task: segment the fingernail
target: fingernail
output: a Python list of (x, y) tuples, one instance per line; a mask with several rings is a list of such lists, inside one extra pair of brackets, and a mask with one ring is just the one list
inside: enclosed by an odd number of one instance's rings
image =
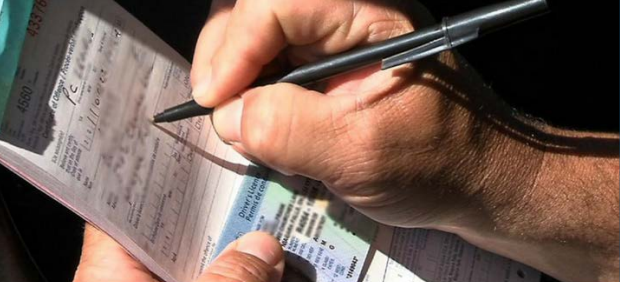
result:
[(212, 118), (213, 120), (213, 125), (220, 139), (228, 143), (235, 143), (241, 141), (241, 123), (243, 108), (243, 99), (237, 96), (225, 102), (214, 110)]
[(194, 99), (195, 100), (200, 104), (204, 106), (211, 106), (207, 104), (204, 103), (208, 103), (209, 97), (206, 96), (208, 96), (208, 92), (211, 82), (211, 68), (209, 68), (205, 73), (204, 77), (200, 80), (199, 81), (197, 85), (193, 88), (192, 92)]
[(283, 258), (281, 247), (277, 241), (265, 233), (260, 233), (261, 236), (257, 236), (258, 233), (252, 233), (244, 236), (240, 238), (237, 244), (237, 251), (238, 251), (255, 256), (269, 265), (276, 266)]
[(250, 156), (247, 152), (245, 148), (241, 142), (231, 142), (228, 144), (240, 154), (247, 159), (250, 160)]
[(276, 170), (277, 171), (282, 174), (286, 176), (293, 176), (296, 174), (291, 171), (287, 169), (281, 168), (275, 168)]

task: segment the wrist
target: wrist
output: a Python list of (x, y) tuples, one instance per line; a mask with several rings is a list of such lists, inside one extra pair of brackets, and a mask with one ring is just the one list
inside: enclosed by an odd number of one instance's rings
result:
[(545, 153), (543, 147), (533, 145), (534, 140), (544, 139), (545, 125), (528, 121), (515, 114), (515, 111), (498, 98), (492, 90), (485, 86), (481, 79), (474, 70), (469, 68), (467, 63), (455, 53), (448, 57), (448, 65), (454, 66), (453, 76), (440, 75), (450, 81), (448, 90), (443, 93), (451, 103), (445, 126), (450, 133), (442, 145), (444, 157), (443, 170), (451, 172), (450, 189), (459, 194), (466, 203), (460, 212), (456, 212), (454, 216), (434, 227), (438, 229), (457, 228), (462, 232), (477, 233), (493, 230), (495, 234), (510, 232), (515, 214), (536, 184), (536, 180), (541, 170)]
[(485, 142), (470, 142), (469, 162), (475, 164), (466, 185), (471, 194), (472, 210), (439, 229), (457, 234), (469, 242), (482, 248), (533, 266), (563, 281), (604, 281), (617, 275), (618, 249), (618, 211), (617, 134), (608, 135), (568, 131), (532, 122), (515, 116), (502, 122), (492, 121), (485, 118), (479, 121), (478, 129)]
[(462, 145), (459, 153), (453, 153), (458, 174), (460, 189), (468, 203), (467, 210), (457, 216), (447, 223), (448, 227), (455, 227), (466, 233), (475, 234), (481, 234), (492, 237), (509, 237), (520, 234), (519, 227), (525, 221), (524, 214), (526, 206), (531, 206), (532, 198), (537, 188), (537, 182), (542, 172), (545, 159), (545, 151), (532, 146), (526, 142), (516, 140), (506, 132), (505, 125), (470, 112), (468, 117), (469, 123), (463, 130)]

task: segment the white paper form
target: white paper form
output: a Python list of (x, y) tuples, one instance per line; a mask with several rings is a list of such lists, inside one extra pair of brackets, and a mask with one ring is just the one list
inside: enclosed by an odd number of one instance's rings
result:
[(149, 117), (163, 109), (190, 99), (189, 64), (145, 27), (112, 1), (62, 0), (35, 0), (36, 28), (27, 34), (19, 66), (1, 130), (0, 155), (4, 164), (88, 220), (104, 229), (158, 275), (168, 281), (188, 281), (197, 275), (200, 268), (200, 250), (218, 238), (231, 200), (241, 182), (247, 162), (219, 140), (203, 116), (157, 127), (149, 122)]
[(374, 249), (369, 256), (370, 262), (366, 276), (363, 281), (368, 282), (392, 281), (407, 282), (535, 282), (540, 281), (540, 272), (530, 267), (503, 257), (485, 251), (471, 245), (455, 235), (438, 231), (421, 229), (408, 229), (380, 226), (379, 231), (373, 245)]
[[(313, 260), (316, 266), (324, 260), (320, 269), (308, 269), (321, 281), (357, 281), (370, 244), (370, 234), (364, 241), (339, 223), (346, 219), (353, 224), (361, 216), (341, 202), (332, 203), (327, 196), (317, 200), (304, 198), (318, 193), (310, 181), (299, 178), (295, 181), (279, 181), (277, 176), (259, 180), (255, 174), (248, 175), (249, 163), (220, 141), (203, 116), (163, 125), (154, 125), (149, 121), (153, 114), (190, 99), (189, 64), (145, 27), (115, 3), (104, 0), (37, 0), (32, 18), (37, 22), (28, 33), (0, 132), (0, 161), (45, 192), (108, 233), (151, 270), (166, 281), (190, 281), (199, 275), (222, 246), (240, 234), (252, 231), (257, 226), (236, 224), (231, 209), (252, 192), (253, 215), (266, 202), (257, 220), (282, 221), (281, 229), (307, 230), (307, 232), (286, 232), (280, 237), (290, 257), (296, 256), (298, 265), (312, 265), (303, 261)], [(260, 202), (253, 183), (260, 180), (265, 197)], [(364, 226), (374, 235), (374, 223), (366, 219)], [(220, 238), (226, 222), (229, 226), (226, 241)], [(332, 211), (344, 212), (335, 217), (326, 215), (328, 205)], [(290, 207), (283, 214), (271, 207)], [(242, 187), (245, 194), (238, 196)]]

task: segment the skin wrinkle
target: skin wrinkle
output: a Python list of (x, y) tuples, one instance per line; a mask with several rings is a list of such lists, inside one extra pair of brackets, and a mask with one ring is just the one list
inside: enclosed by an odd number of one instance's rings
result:
[(368, 132), (374, 130), (374, 123), (371, 118), (372, 114), (370, 113), (368, 108), (364, 106), (360, 106), (359, 99), (356, 98), (356, 102), (355, 104), (356, 110), (347, 113), (341, 118), (345, 124), (341, 127), (346, 131), (338, 135), (346, 135), (348, 142), (345, 143), (353, 145), (356, 147), (362, 147), (358, 149), (366, 149), (367, 144), (366, 141), (367, 136), (373, 134), (368, 134)]
[(350, 19), (348, 20), (343, 21), (339, 23), (337, 28), (333, 30), (330, 34), (326, 35), (325, 38), (331, 38), (335, 37), (335, 34), (339, 33), (344, 36), (344, 41), (349, 41), (351, 37), (349, 37), (352, 33), (350, 32), (353, 24), (358, 13), (355, 12), (355, 6), (353, 2), (351, 4), (352, 8), (352, 12), (350, 15)]
[[(380, 193), (383, 195), (377, 195), (378, 197), (376, 198), (382, 198), (378, 200), (374, 199), (375, 203), (378, 203), (385, 206), (387, 201), (389, 205), (389, 202), (395, 203), (399, 201), (402, 201), (402, 197), (395, 197), (396, 200), (397, 198), (397, 201), (391, 200), (389, 199), (394, 198), (395, 195), (394, 194), (390, 194)], [(355, 202), (358, 206), (362, 206), (366, 207), (365, 203), (361, 201), (368, 201), (373, 199), (364, 198), (360, 199), (361, 198), (352, 199), (350, 200)], [(407, 183), (411, 182), (411, 179), (406, 179), (408, 180), (404, 180), (406, 184)], [(404, 189), (404, 187), (400, 186), (398, 187), (402, 187), (398, 189)], [(397, 184), (392, 184), (393, 187)]]
[[(366, 167), (373, 167), (369, 164), (373, 164), (376, 160), (372, 158), (368, 158), (367, 156), (353, 153), (348, 156), (341, 167), (338, 178), (334, 178), (328, 181), (331, 185), (333, 187), (339, 191), (345, 192), (349, 194), (359, 192), (355, 187), (360, 187), (365, 190), (365, 187), (360, 185), (361, 184), (372, 178), (369, 174), (370, 170), (366, 169)], [(361, 150), (355, 150), (358, 152)]]
[[(323, 151), (326, 153), (331, 150), (335, 148), (349, 148), (346, 146), (338, 144), (342, 143), (344, 138), (340, 137), (349, 132), (347, 129), (347, 124), (339, 125), (343, 122), (339, 122), (340, 119), (336, 118), (336, 110), (332, 109), (329, 112), (326, 123), (332, 125), (327, 127), (330, 128), (331, 134), (327, 134), (335, 144), (332, 144), (330, 147)], [(326, 164), (331, 163), (333, 159), (337, 159), (333, 155), (329, 154), (325, 159), (324, 163)], [(336, 167), (334, 172), (337, 179), (342, 173), (343, 167)], [(324, 140), (323, 138), (319, 140)], [(338, 158), (341, 156), (337, 156)]]
[[(370, 184), (380, 182), (387, 176), (386, 170), (382, 169), (378, 170), (374, 169), (378, 165), (382, 164), (386, 167), (392, 167), (389, 160), (385, 161), (373, 156), (380, 154), (380, 149), (373, 149), (369, 148), (361, 150), (369, 152), (366, 154), (356, 154), (357, 158), (351, 159), (348, 161), (353, 164), (348, 166), (353, 169), (347, 170), (346, 176), (343, 180), (344, 184), (341, 186), (348, 190), (351, 190), (355, 193), (360, 193), (365, 195), (369, 193), (368, 191), (375, 191), (364, 184)], [(392, 171), (388, 169), (387, 172)]]
[(353, 0), (352, 2), (351, 0), (352, 6), (352, 21), (353, 23), (355, 19), (359, 13), (359, 12), (363, 6), (363, 5), (358, 7), (360, 8), (358, 10), (357, 0)]
[(336, 189), (338, 196), (344, 200), (350, 203), (358, 208), (364, 209), (369, 208), (378, 208), (385, 207), (389, 202), (386, 203), (385, 199), (389, 199), (394, 197), (387, 191), (381, 191), (372, 195), (362, 195), (351, 193), (342, 193), (348, 189)]
[[(293, 114), (286, 127), (289, 130), (286, 130), (286, 135), (283, 140), (285, 140), (283, 146), (284, 150), (279, 151), (284, 151), (285, 155), (281, 159), (289, 159), (291, 155), (290, 150), (295, 147), (290, 145), (294, 142), (292, 142), (292, 133), (294, 129), (300, 127), (299, 124), (303, 124), (303, 121), (299, 121), (299, 115)], [(299, 98), (297, 96), (293, 95), (291, 99), (291, 103), (290, 103), (288, 108), (293, 108), (292, 112), (296, 113), (299, 111), (292, 106), (297, 104), (294, 101)], [(295, 170), (294, 166), (292, 169)]]
[[(231, 278), (236, 279), (239, 281), (245, 281), (244, 277), (239, 277), (239, 274), (248, 274), (255, 279), (252, 281), (269, 281), (270, 274), (264, 271), (270, 267), (265, 267), (266, 264), (255, 257), (250, 255), (244, 255), (238, 254), (234, 255), (228, 254), (229, 257), (218, 259), (217, 263), (213, 264), (209, 269), (209, 273), (219, 275), (224, 278)], [(238, 277), (230, 277), (231, 274), (234, 274)]]
[[(437, 136), (428, 139), (433, 142), (427, 142), (423, 144), (417, 144), (413, 147), (410, 142), (417, 142), (415, 139), (411, 140), (404, 140), (397, 142), (386, 142), (380, 143), (380, 149), (385, 151), (387, 155), (393, 155), (398, 157), (401, 159), (411, 159), (416, 158), (427, 155), (441, 147), (440, 143), (443, 139)], [(436, 126), (431, 123), (430, 124), (429, 128), (435, 128)], [(437, 126), (441, 123), (440, 121), (436, 121)], [(411, 138), (415, 138), (418, 136), (411, 136)], [(407, 152), (407, 156), (403, 155)], [(393, 122), (399, 122), (394, 120)], [(414, 123), (412, 126), (416, 126)], [(396, 130), (400, 130), (398, 127)], [(428, 124), (430, 122), (425, 122)]]
[[(370, 106), (370, 109), (375, 110), (378, 110), (378, 104), (374, 104)], [(408, 88), (401, 90), (401, 92), (406, 92), (406, 90), (408, 90), (412, 91), (411, 88), (408, 87)], [(360, 102), (358, 102), (358, 103), (357, 107), (360, 108)], [(437, 140), (442, 138), (434, 138), (434, 140)], [(367, 112), (369, 109), (365, 109), (367, 110), (363, 112)], [(396, 97), (394, 96), (389, 96), (392, 97)], [(388, 100), (390, 99), (389, 97)], [(357, 100), (359, 101), (360, 101), (361, 100)], [(354, 201), (356, 201), (355, 199)], [(398, 103), (397, 104), (398, 106)]]
[[(319, 36), (307, 36), (307, 38), (315, 38), (315, 40), (311, 42), (306, 42), (302, 44), (296, 44), (299, 45), (314, 45), (315, 48), (320, 48), (318, 53), (322, 56), (332, 53), (337, 52), (341, 52), (349, 48), (353, 46), (349, 46), (348, 48), (341, 49), (346, 46), (334, 49), (334, 42), (346, 42), (355, 41), (350, 36), (354, 35), (359, 36), (359, 34), (355, 34), (350, 31), (353, 26), (354, 21), (357, 16), (356, 12), (349, 15), (349, 20), (344, 20), (336, 22), (337, 27), (331, 29), (326, 33)], [(337, 34), (344, 35), (344, 37), (340, 36), (336, 36)]]
[[(404, 151), (414, 150), (412, 155), (414, 156), (435, 150), (438, 146), (433, 142), (427, 143), (426, 146), (419, 144), (415, 146), (411, 146), (411, 143), (416, 141), (417, 136), (410, 136), (410, 137), (397, 142), (379, 142), (379, 148), (388, 151), (395, 150), (399, 151), (394, 155), (398, 156)], [(386, 98), (392, 101), (386, 101), (388, 105), (395, 105), (398, 110), (387, 109), (391, 112), (396, 111), (400, 112), (399, 116), (410, 116), (409, 113), (410, 110), (406, 102), (401, 102), (402, 98), (402, 95), (410, 95), (416, 92), (406, 93), (404, 91), (392, 96)], [(379, 127), (383, 128), (394, 127), (398, 131), (402, 130), (399, 125), (400, 120), (390, 119), (388, 122), (395, 125), (391, 126), (383, 124)], [(427, 128), (441, 128), (438, 126), (441, 120), (428, 117), (422, 117), (422, 119), (427, 121), (431, 120), (437, 122), (437, 126), (433, 125), (427, 126)], [(430, 139), (437, 142), (437, 137)], [(409, 91), (415, 91), (414, 89)], [(375, 110), (381, 110), (380, 108)], [(416, 126), (414, 123), (412, 126)]]
[(410, 25), (410, 24), (407, 20), (399, 19), (384, 19), (386, 20), (372, 22), (368, 27), (368, 37), (367, 42), (371, 43), (383, 40), (387, 38), (391, 38), (397, 36), (410, 32), (414, 30)]
[(353, 148), (353, 152), (347, 152), (338, 156), (343, 163), (335, 169), (334, 173), (330, 173), (325, 177), (324, 182), (329, 183), (333, 187), (342, 187), (341, 183), (346, 183), (350, 180), (349, 173), (344, 172), (357, 171), (351, 167), (356, 167), (361, 164), (355, 159), (351, 159), (351, 157), (357, 156), (356, 152), (359, 145), (352, 145), (359, 143), (353, 140), (356, 140), (351, 134), (352, 131), (346, 131), (346, 138), (338, 137), (340, 134), (336, 136), (337, 142), (334, 148)]
[(329, 152), (331, 152), (333, 148), (337, 148), (337, 145), (321, 146), (317, 146), (314, 143), (313, 146), (326, 148), (328, 149), (322, 150), (310, 150), (316, 153), (311, 154), (301, 166), (305, 166), (309, 163), (318, 164), (318, 167), (327, 168), (330, 174), (339, 175), (343, 172), (341, 167), (333, 167), (329, 165), (333, 163), (333, 160), (338, 158), (338, 155), (335, 156)]
[[(294, 124), (298, 124), (297, 116), (293, 114), (293, 118), (285, 119), (287, 123), (286, 125), (279, 124), (277, 120), (282, 120), (274, 116), (275, 111), (269, 110), (271, 116), (270, 121), (268, 128), (271, 134), (267, 134), (267, 138), (265, 138), (266, 143), (262, 144), (259, 152), (267, 151), (266, 147), (267, 148), (271, 147), (271, 150), (276, 147), (268, 142), (274, 139), (278, 140), (279, 145), (277, 148), (277, 152), (267, 154), (271, 156), (272, 160), (265, 160), (269, 163), (274, 164), (280, 168), (281, 165), (278, 160), (286, 160), (290, 158), (291, 154), (291, 148), (293, 147), (288, 145), (291, 144), (291, 135), (293, 128)], [(290, 101), (291, 101), (287, 108), (291, 109), (294, 104), (292, 100), (296, 99), (294, 95)], [(285, 128), (285, 134), (281, 134), (281, 128)], [(280, 136), (284, 135), (284, 137)]]
[(417, 153), (419, 153), (418, 151)]
[[(334, 136), (338, 141), (336, 142), (344, 142), (341, 140), (349, 140), (344, 144), (354, 144), (359, 143), (360, 140), (356, 138), (352, 135), (354, 127), (350, 124), (353, 119), (354, 123), (358, 121), (356, 117), (348, 118), (352, 115), (358, 116), (361, 112), (359, 106), (359, 99), (355, 99), (355, 110), (347, 113), (346, 107), (338, 103), (339, 109), (331, 109), (330, 114), (330, 119)], [(347, 148), (347, 145), (342, 147)]]
[[(321, 150), (310, 150), (317, 153), (311, 155), (309, 159), (305, 163), (311, 163), (326, 164), (318, 167), (330, 167), (329, 174), (336, 178), (342, 174), (343, 166), (335, 167), (331, 167), (327, 164), (332, 163), (332, 159), (338, 159), (342, 153), (342, 150), (336, 148), (348, 148), (347, 146), (338, 144), (343, 142), (340, 137), (343, 133), (347, 133), (346, 125), (338, 125), (342, 123), (338, 121), (337, 114), (340, 115), (339, 110), (331, 108), (328, 112), (329, 114), (324, 117), (323, 120), (317, 121), (313, 128), (326, 129), (326, 132), (319, 132), (315, 130), (315, 134), (322, 136), (329, 136), (329, 138), (323, 138), (319, 139), (319, 142), (324, 142), (325, 145), (319, 144), (311, 144), (312, 147), (317, 148), (324, 148)], [(340, 153), (338, 154), (331, 154), (332, 151)]]

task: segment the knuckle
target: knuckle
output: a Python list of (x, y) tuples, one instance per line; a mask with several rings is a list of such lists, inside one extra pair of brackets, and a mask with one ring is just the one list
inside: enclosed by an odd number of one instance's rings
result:
[(289, 127), (290, 119), (283, 110), (276, 101), (280, 102), (278, 93), (270, 93), (266, 95), (259, 94), (267, 89), (262, 88), (258, 88), (247, 93), (244, 97), (244, 109), (241, 133), (242, 141), (245, 147), (263, 162), (270, 164), (277, 164), (282, 155), (286, 153), (287, 143), (287, 136), (290, 131)]
[(190, 72), (190, 83), (193, 88), (195, 88), (198, 84), (202, 78), (198, 71), (197, 72), (196, 68), (192, 68)]

